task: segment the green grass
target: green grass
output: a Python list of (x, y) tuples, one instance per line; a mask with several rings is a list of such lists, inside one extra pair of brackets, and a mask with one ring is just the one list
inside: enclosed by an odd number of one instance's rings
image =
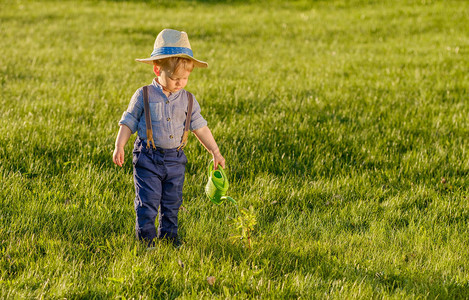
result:
[[(220, 1), (154, 1), (60, 2), (0, 1), (0, 86), (0, 187), (0, 298), (305, 298), (331, 298), (440, 299), (469, 297), (469, 146), (469, 59), (469, 4), (464, 1), (355, 1)], [(150, 66), (133, 61), (150, 55), (156, 34), (165, 27), (187, 31), (196, 57), (209, 63), (209, 69), (193, 71), (187, 89), (195, 94), (225, 158), (230, 184), (229, 194), (244, 207), (254, 206), (258, 223), (251, 250), (230, 242), (226, 217), (236, 214), (233, 205), (213, 206), (203, 193), (209, 156), (192, 135), (185, 151), (189, 159), (184, 190), (184, 211), (180, 211), (180, 232), (186, 243), (180, 251), (163, 244), (151, 252), (134, 239), (133, 189), (131, 155), (133, 136), (126, 148), (126, 163), (122, 169), (113, 165), (111, 157), (120, 117), (135, 90), (153, 80)], [(216, 277), (215, 285), (207, 283), (208, 276)]]

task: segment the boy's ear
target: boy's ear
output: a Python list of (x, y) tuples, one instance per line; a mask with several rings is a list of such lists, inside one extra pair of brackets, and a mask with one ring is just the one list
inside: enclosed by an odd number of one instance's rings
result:
[(156, 76), (160, 76), (160, 68), (159, 66), (155, 64), (154, 66), (153, 64), (153, 70)]

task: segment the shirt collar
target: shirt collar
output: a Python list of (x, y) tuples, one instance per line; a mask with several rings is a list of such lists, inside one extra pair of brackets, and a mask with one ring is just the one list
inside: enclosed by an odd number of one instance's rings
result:
[(158, 82), (156, 77), (155, 77), (152, 82), (152, 86), (153, 85), (162, 91), (162, 87)]
[[(164, 94), (163, 89), (163, 88), (159, 82), (158, 83), (156, 76), (153, 80), (152, 85), (156, 87), (162, 94), (166, 96), (166, 94)], [(169, 97), (168, 96), (168, 100), (169, 98), (173, 98), (181, 92), (183, 90), (180, 90), (175, 93), (171, 93)]]

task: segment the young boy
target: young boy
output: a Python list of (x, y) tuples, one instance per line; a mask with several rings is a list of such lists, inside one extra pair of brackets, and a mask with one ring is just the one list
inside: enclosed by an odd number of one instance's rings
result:
[[(151, 85), (146, 87), (148, 102), (149, 113), (145, 111), (144, 96), (144, 87), (138, 89), (133, 96), (119, 123), (120, 129), (117, 136), (113, 158), (114, 163), (121, 167), (124, 161), (124, 147), (131, 135), (137, 131), (138, 135), (134, 143), (133, 158), (135, 191), (136, 231), (137, 238), (147, 242), (149, 246), (153, 244), (155, 238), (170, 240), (174, 245), (179, 246), (178, 231), (178, 211), (182, 203), (182, 196), (185, 168), (187, 159), (181, 147), (182, 137), (184, 133), (189, 100), (191, 94), (184, 89), (188, 81), (189, 76), (194, 67), (206, 68), (208, 64), (194, 58), (186, 32), (169, 29), (164, 29), (156, 38), (153, 52), (150, 58), (136, 60), (143, 63), (153, 64), (153, 70), (156, 76)], [(212, 154), (215, 168), (219, 165), (225, 168), (225, 160), (221, 154), (206, 121), (202, 116), (200, 106), (194, 98), (189, 128), (208, 151)], [(146, 113), (151, 120), (152, 135), (146, 126)], [(159, 227), (156, 233), (155, 220), (159, 210)], [(147, 136), (148, 132), (152, 137)]]

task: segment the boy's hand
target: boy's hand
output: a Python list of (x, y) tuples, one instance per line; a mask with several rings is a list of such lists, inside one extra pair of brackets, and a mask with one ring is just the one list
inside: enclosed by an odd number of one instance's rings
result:
[(213, 153), (214, 169), (217, 169), (219, 164), (220, 165), (224, 170), (225, 166), (225, 160), (218, 150), (217, 153)]
[(124, 162), (124, 148), (122, 147), (116, 147), (113, 153), (113, 162), (119, 166), (122, 167), (122, 166)]
[(119, 131), (117, 138), (116, 137), (115, 149), (113, 153), (113, 162), (119, 166), (122, 167), (122, 166), (124, 162), (124, 147), (132, 133), (131, 132), (130, 128), (125, 125), (121, 125)]

